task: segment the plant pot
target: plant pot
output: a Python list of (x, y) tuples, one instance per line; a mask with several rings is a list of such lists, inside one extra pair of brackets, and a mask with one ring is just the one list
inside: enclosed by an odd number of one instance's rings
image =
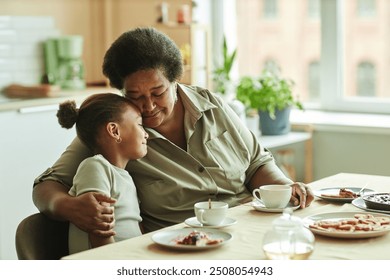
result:
[(291, 107), (287, 107), (284, 109), (275, 111), (275, 120), (270, 117), (268, 112), (263, 111), (259, 111), (260, 125), (260, 130), (262, 135), (281, 135), (289, 133), (291, 128), (289, 119), (290, 115)]

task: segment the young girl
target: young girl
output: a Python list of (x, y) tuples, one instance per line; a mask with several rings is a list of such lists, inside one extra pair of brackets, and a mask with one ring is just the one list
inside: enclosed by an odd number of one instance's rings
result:
[(92, 95), (85, 100), (77, 110), (75, 101), (68, 101), (61, 104), (57, 113), (58, 121), (62, 127), (69, 129), (75, 124), (77, 135), (86, 146), (93, 152), (94, 156), (86, 159), (80, 164), (73, 180), (73, 185), (68, 194), (78, 196), (86, 192), (100, 192), (117, 200), (114, 205), (115, 217), (115, 229), (116, 235), (112, 237), (103, 237), (82, 231), (74, 225), (70, 223), (69, 232), (69, 250), (70, 254), (137, 236), (142, 234), (139, 225), (141, 219), (138, 200), (134, 182), (125, 168), (129, 160), (135, 160), (147, 155), (147, 141), (148, 135), (143, 128), (141, 115), (138, 109), (125, 98), (111, 93)]

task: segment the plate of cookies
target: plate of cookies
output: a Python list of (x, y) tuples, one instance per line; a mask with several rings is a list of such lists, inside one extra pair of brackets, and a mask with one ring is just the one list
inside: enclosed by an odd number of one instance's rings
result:
[(314, 215), (304, 218), (303, 221), (304, 225), (308, 228), (315, 234), (329, 237), (342, 238), (368, 238), (382, 236), (390, 232), (390, 215), (381, 214), (370, 212), (335, 212), (331, 213), (326, 213)]

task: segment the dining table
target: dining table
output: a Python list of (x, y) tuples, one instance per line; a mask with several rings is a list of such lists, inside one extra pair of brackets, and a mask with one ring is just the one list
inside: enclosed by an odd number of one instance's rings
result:
[[(222, 246), (206, 250), (178, 250), (155, 243), (152, 238), (156, 233), (180, 229), (190, 227), (184, 222), (136, 237), (63, 257), (66, 260), (267, 260), (262, 248), (262, 244), (265, 233), (271, 229), (273, 221), (281, 216), (281, 212), (268, 212), (260, 211), (253, 206), (252, 202), (247, 202), (237, 206), (229, 208), (227, 216), (236, 221), (233, 225), (217, 229), (232, 235), (231, 240)], [(390, 260), (390, 235), (388, 231), (380, 236), (357, 238), (342, 238), (315, 234), (314, 249), (308, 260)], [(370, 190), (374, 192), (390, 192), (390, 176), (347, 173), (340, 173), (308, 183), (315, 194), (324, 189), (335, 188), (352, 188)], [(334, 215), (353, 212), (360, 213), (368, 213), (372, 211), (348, 201), (340, 201), (326, 200), (317, 195), (309, 207), (294, 210), (292, 215), (303, 220), (308, 217), (330, 213)], [(380, 214), (386, 216), (386, 212)]]

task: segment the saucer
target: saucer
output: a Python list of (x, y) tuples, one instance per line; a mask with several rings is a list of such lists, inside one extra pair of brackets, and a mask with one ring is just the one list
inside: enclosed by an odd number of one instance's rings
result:
[(196, 217), (192, 217), (185, 220), (185, 224), (186, 224), (191, 227), (210, 228), (221, 228), (233, 225), (237, 223), (237, 221), (236, 220), (232, 218), (226, 217), (222, 223), (218, 225), (203, 225), (198, 221)]
[(260, 202), (258, 201), (252, 201), (251, 206), (252, 204), (252, 208), (253, 206), (255, 210), (264, 212), (279, 213), (283, 212), (286, 208), (290, 208), (293, 210), (295, 210), (299, 208), (300, 207), (299, 205), (295, 206), (294, 205), (290, 203), (284, 208), (268, 208)]

